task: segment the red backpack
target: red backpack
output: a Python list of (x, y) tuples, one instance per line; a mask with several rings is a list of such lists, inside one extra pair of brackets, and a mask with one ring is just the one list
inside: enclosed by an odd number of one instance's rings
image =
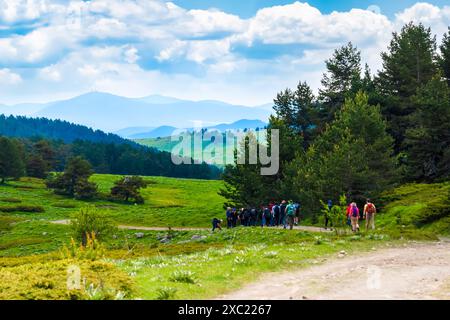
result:
[(372, 203), (368, 203), (367, 206), (367, 212), (368, 214), (372, 214), (375, 213), (375, 208), (373, 204)]

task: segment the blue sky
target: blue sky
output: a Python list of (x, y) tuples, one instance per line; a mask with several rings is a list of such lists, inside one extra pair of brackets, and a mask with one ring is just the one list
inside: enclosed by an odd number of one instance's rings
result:
[[(188, 9), (200, 9), (217, 8), (226, 12), (235, 14), (244, 18), (248, 18), (254, 15), (259, 9), (272, 6), (289, 4), (293, 2), (288, 0), (254, 0), (175, 0), (174, 3)], [(334, 0), (312, 0), (307, 3), (317, 8), (323, 13), (330, 13), (333, 11), (347, 11), (353, 8), (365, 9), (372, 5), (378, 6), (383, 14), (392, 17), (397, 13), (408, 7), (414, 6), (418, 1), (412, 0), (395, 0), (391, 1), (381, 0), (342, 0), (338, 1)], [(439, 6), (443, 6), (448, 4), (448, 0), (436, 0), (427, 2)]]
[(441, 0), (419, 2), (407, 0), (385, 1), (326, 1), (312, 0), (307, 2), (279, 0), (172, 0), (87, 0), (0, 0), (0, 103), (43, 102), (72, 97), (90, 91), (102, 91), (129, 97), (137, 97), (158, 94), (193, 100), (215, 99), (237, 104), (256, 105), (270, 102), (277, 92), (287, 87), (294, 87), (298, 81), (307, 81), (314, 90), (318, 89), (324, 69), (324, 62), (332, 53), (334, 49), (351, 41), (361, 50), (363, 61), (375, 72), (381, 67), (380, 52), (385, 50), (393, 32), (409, 21), (420, 22), (431, 27), (439, 40), (450, 24), (450, 4)]

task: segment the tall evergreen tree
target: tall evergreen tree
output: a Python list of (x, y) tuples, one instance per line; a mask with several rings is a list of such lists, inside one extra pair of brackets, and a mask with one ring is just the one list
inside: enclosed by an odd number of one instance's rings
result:
[(350, 41), (348, 44), (334, 51), (332, 58), (326, 61), (327, 72), (324, 74), (321, 82), (323, 87), (319, 91), (319, 99), (324, 105), (325, 114), (324, 115), (326, 121), (328, 122), (334, 119), (334, 116), (337, 110), (343, 105), (345, 98), (352, 94), (356, 93), (353, 89), (356, 84), (360, 82), (361, 74), (361, 53)]
[(383, 67), (377, 78), (377, 88), (383, 97), (382, 107), (382, 111), (388, 120), (389, 127), (389, 131), (395, 139), (395, 149), (397, 153), (403, 150), (402, 144), (404, 139), (407, 128), (412, 126), (410, 116), (415, 110), (415, 105), (412, 99), (416, 93), (418, 88), (430, 81), (437, 72), (437, 67), (436, 38), (432, 34), (430, 28), (426, 28), (421, 24), (416, 25), (411, 22), (403, 27), (400, 33), (394, 32), (387, 52), (382, 53)]
[(56, 193), (70, 196), (74, 196), (78, 198), (83, 198), (83, 195), (79, 194), (80, 190), (88, 191), (89, 194), (93, 194), (94, 186), (88, 181), (90, 176), (94, 173), (91, 164), (83, 158), (78, 156), (70, 159), (67, 164), (64, 173), (55, 175), (57, 177), (50, 177), (47, 181), (47, 187), (55, 190)]
[(440, 47), (440, 52), (441, 54), (440, 59), (440, 63), (443, 73), (443, 75), (446, 79), (449, 86), (450, 86), (450, 27), (448, 27), (448, 32), (444, 34), (442, 43)]
[(430, 182), (434, 180), (442, 180), (450, 178), (450, 91), (446, 81), (438, 74), (428, 83), (420, 89), (414, 99), (417, 105), (417, 110), (413, 116), (416, 126), (407, 130), (405, 144), (408, 157), (408, 176), (410, 180), (414, 180)]
[[(240, 142), (239, 146), (235, 151), (235, 165), (227, 165), (222, 176), (224, 183), (224, 187), (218, 193), (228, 201), (224, 204), (224, 207), (256, 207), (268, 201), (268, 195), (264, 185), (260, 171), (261, 167), (259, 159), (257, 159), (256, 164), (249, 163), (249, 157), (251, 150), (250, 145), (255, 145), (256, 141), (256, 137), (251, 131), (246, 134), (244, 139)], [(239, 163), (239, 158), (244, 159), (243, 163)]]
[(12, 178), (17, 179), (24, 175), (25, 172), (24, 167), (24, 163), (22, 151), (18, 141), (4, 137), (0, 137), (0, 183), (4, 184), (7, 178)]
[(306, 82), (299, 82), (295, 91), (288, 89), (279, 93), (274, 101), (274, 108), (277, 118), (283, 121), (289, 130), (298, 135), (300, 135), (303, 142), (303, 147), (306, 149), (314, 138), (320, 125), (319, 120), (320, 109), (312, 90)]
[(297, 198), (304, 203), (305, 207), (313, 211), (318, 210), (320, 206), (319, 199), (337, 199), (344, 192), (353, 199), (360, 200), (384, 189), (394, 177), (394, 162), (392, 156), (392, 138), (386, 133), (386, 125), (381, 115), (379, 107), (373, 106), (368, 103), (368, 95), (359, 92), (354, 99), (347, 99), (341, 110), (336, 114), (336, 118), (316, 140), (306, 153), (298, 156), (286, 170), (285, 184), (291, 187), (297, 194)]

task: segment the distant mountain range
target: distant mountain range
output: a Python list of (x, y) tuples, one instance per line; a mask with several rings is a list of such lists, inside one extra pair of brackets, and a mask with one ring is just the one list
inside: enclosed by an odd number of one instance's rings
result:
[[(161, 126), (156, 128), (138, 128), (134, 127), (122, 129), (115, 132), (114, 133), (128, 139), (147, 139), (152, 138), (167, 137), (172, 135), (177, 129), (182, 129), (191, 131), (195, 128), (178, 128), (171, 126)], [(260, 120), (252, 120), (242, 119), (229, 124), (224, 123), (213, 126), (203, 127), (209, 130), (215, 129), (224, 132), (230, 130), (238, 130), (251, 129), (264, 128), (268, 124)]]
[[(255, 119), (266, 122), (271, 112), (267, 105), (256, 107), (233, 105), (218, 101), (190, 101), (156, 95), (140, 98), (127, 98), (106, 93), (92, 92), (75, 97), (70, 99), (41, 104), (22, 104), (10, 106), (0, 105), (0, 113), (8, 115), (22, 115), (32, 117), (44, 117), (50, 119), (59, 119), (101, 130), (108, 132), (115, 132), (123, 136), (128, 136), (156, 130), (155, 128), (163, 126), (179, 128), (188, 128), (206, 125), (210, 126), (215, 123), (231, 123), (243, 119)], [(141, 132), (143, 126), (145, 130)], [(117, 131), (122, 129), (126, 131)]]

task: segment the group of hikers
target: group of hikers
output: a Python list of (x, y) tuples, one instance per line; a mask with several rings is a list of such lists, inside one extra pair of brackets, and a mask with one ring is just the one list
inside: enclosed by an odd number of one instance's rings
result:
[[(296, 202), (283, 200), (280, 204), (272, 202), (268, 205), (262, 206), (258, 209), (253, 207), (237, 209), (229, 207), (226, 210), (226, 218), (227, 228), (233, 228), (238, 226), (251, 227), (249, 226), (274, 227), (282, 226), (285, 230), (288, 227), (292, 230), (294, 226), (300, 224), (300, 204)], [(375, 215), (377, 210), (374, 204), (368, 198), (361, 213), (356, 202), (351, 202), (346, 209), (347, 223), (351, 227), (353, 232), (359, 231), (359, 222), (362, 218), (366, 220), (366, 230), (371, 229), (375, 229)], [(328, 212), (325, 216), (325, 229), (332, 228), (331, 210), (333, 206), (332, 200), (327, 201)], [(212, 232), (216, 229), (222, 230), (223, 219), (214, 218), (212, 222), (213, 227)]]

